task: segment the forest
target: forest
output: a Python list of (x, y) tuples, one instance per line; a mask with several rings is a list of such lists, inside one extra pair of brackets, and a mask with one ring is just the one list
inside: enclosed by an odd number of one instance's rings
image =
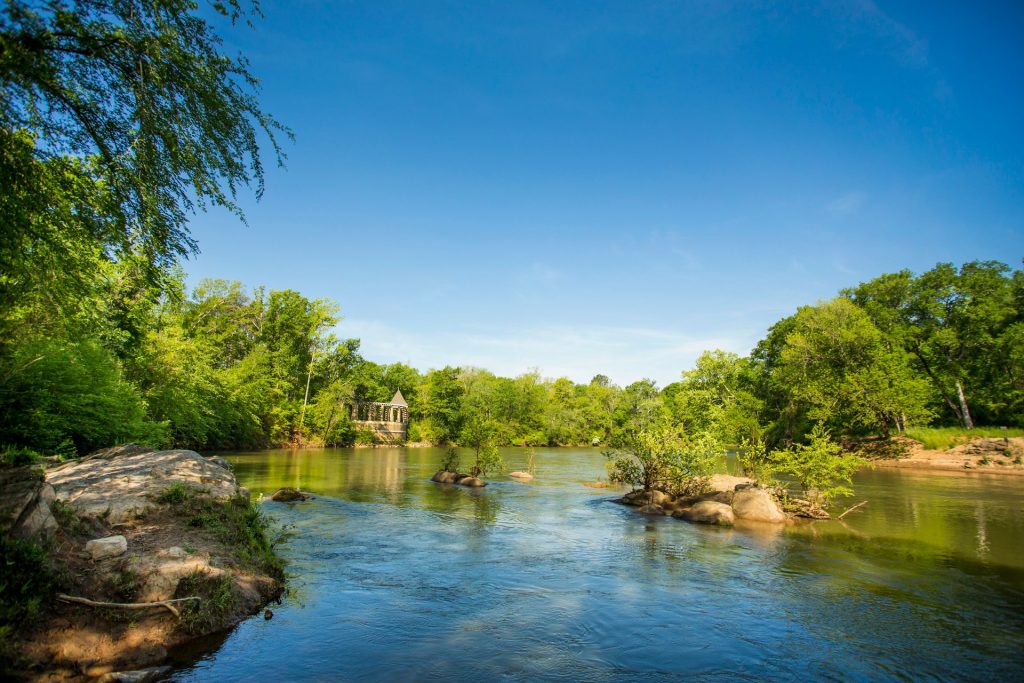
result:
[(637, 427), (664, 421), (693, 434), (709, 433), (722, 443), (779, 447), (804, 442), (819, 422), (835, 436), (890, 435), (925, 425), (1024, 426), (1024, 272), (996, 262), (939, 265), (924, 274), (889, 273), (841, 292), (836, 298), (803, 307), (773, 325), (748, 356), (708, 349), (674, 382), (663, 388), (646, 379), (619, 388), (601, 373), (585, 384), (532, 372), (505, 378), (476, 367), (447, 367), (422, 371), (401, 363), (380, 364), (361, 356), (359, 340), (338, 338), (339, 306), (289, 290), (246, 289), (240, 282), (207, 279), (188, 292), (180, 266), (169, 264), (153, 280), (144, 262), (128, 257), (107, 257), (97, 247), (74, 286), (65, 291), (42, 281), (19, 292), (18, 305), (4, 308), (0, 376), (0, 444), (68, 457), (122, 441), (200, 449), (249, 449), (276, 446), (339, 446), (373, 442), (371, 432), (358, 430), (349, 418), (353, 402), (386, 401), (400, 389), (410, 408), (409, 441), (465, 445), (483, 426), (497, 445), (619, 447)]

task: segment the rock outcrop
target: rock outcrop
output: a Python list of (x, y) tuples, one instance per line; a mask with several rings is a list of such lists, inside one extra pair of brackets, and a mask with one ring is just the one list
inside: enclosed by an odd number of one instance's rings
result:
[(21, 467), (0, 469), (0, 490), (3, 494), (0, 498), (0, 532), (16, 538), (27, 538), (51, 534), (56, 530), (58, 525), (52, 513), (51, 506), (55, 499), (54, 490), (44, 479), (39, 467), (27, 465)]
[(118, 447), (123, 451), (111, 453), (117, 449), (109, 449), (72, 464), (54, 469), (47, 474), (47, 480), (53, 487), (58, 499), (72, 506), (81, 514), (103, 518), (112, 523), (127, 521), (145, 509), (172, 484), (182, 483), (205, 490), (212, 498), (224, 500), (247, 495), (247, 491), (238, 485), (233, 474), (228, 470), (190, 450), (138, 451), (144, 447)]
[(635, 507), (640, 514), (655, 515), (666, 515), (692, 522), (730, 526), (739, 520), (773, 523), (785, 523), (789, 518), (769, 491), (759, 488), (749, 479), (724, 475), (717, 475), (711, 480), (719, 485), (730, 487), (723, 490), (714, 490), (695, 496), (677, 498), (663, 491), (653, 489), (648, 491), (636, 490), (626, 494), (615, 502)]

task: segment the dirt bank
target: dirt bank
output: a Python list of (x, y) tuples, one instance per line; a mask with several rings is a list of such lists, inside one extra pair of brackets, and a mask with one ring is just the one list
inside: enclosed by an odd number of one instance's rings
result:
[(949, 449), (935, 450), (926, 450), (921, 443), (904, 437), (897, 437), (898, 451), (895, 457), (885, 457), (871, 458), (877, 467), (926, 469), (942, 471), (971, 472), (1017, 476), (1024, 476), (1024, 437), (990, 438), (977, 438)]
[[(126, 449), (48, 472), (47, 483), (52, 485), (57, 499), (52, 505), (56, 529), (35, 539), (46, 550), (52, 582), (39, 611), (21, 627), (14, 652), (8, 653), (8, 673), (25, 680), (118, 680), (113, 673), (146, 669), (151, 677), (159, 676), (169, 648), (194, 638), (229, 628), (280, 596), (283, 586), (282, 564), (275, 553), (266, 521), (223, 461), (209, 460), (191, 451), (144, 452), (139, 449)], [(100, 603), (159, 603), (143, 609), (73, 603), (60, 598), (64, 595)]]

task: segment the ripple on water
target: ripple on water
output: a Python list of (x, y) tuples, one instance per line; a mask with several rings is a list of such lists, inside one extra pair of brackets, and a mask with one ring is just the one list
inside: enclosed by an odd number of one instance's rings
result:
[[(1005, 491), (985, 504), (985, 556), (977, 554), (978, 502), (949, 484), (871, 474), (865, 485), (872, 503), (840, 524), (723, 529), (691, 525), (668, 518), (648, 518), (609, 502), (613, 495), (578, 485), (603, 473), (603, 459), (592, 451), (538, 451), (538, 479), (530, 485), (499, 482), (480, 491), (438, 486), (427, 480), (440, 453), (404, 451), (332, 451), (277, 460), (274, 453), (232, 456), (240, 479), (255, 491), (276, 486), (273, 474), (319, 494), (316, 500), (297, 505), (267, 504), (267, 513), (295, 531), (284, 549), (293, 578), (291, 591), (271, 621), (248, 620), (205, 653), (188, 653), (174, 680), (251, 680), (253, 675), (290, 680), (517, 680), (614, 681), (693, 678), (704, 680), (830, 680), (1022, 678), (1024, 560), (1012, 564), (1024, 537), (1020, 499)], [(521, 452), (505, 454), (514, 464)]]

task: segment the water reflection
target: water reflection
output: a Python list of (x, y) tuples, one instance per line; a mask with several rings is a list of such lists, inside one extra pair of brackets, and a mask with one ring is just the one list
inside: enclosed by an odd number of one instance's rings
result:
[[(842, 520), (780, 527), (751, 524), (725, 530), (642, 516), (607, 501), (614, 493), (581, 486), (603, 474), (603, 458), (593, 450), (538, 451), (536, 480), (525, 485), (501, 477), (479, 491), (428, 481), (444, 454), (438, 449), (366, 449), (232, 454), (239, 478), (255, 492), (268, 492), (286, 484), (318, 493), (317, 499), (296, 505), (266, 503), (268, 514), (296, 528), (287, 550), (294, 591), (269, 621), (246, 621), (202, 660), (189, 651), (175, 680), (249, 680), (254, 674), (291, 680), (483, 680), (635, 680), (653, 678), (770, 678), (868, 680), (896, 678), (1020, 678), (1024, 604), (1024, 524), (1018, 491), (1010, 482), (877, 470), (858, 475), (858, 497), (870, 503)], [(514, 468), (522, 468), (526, 453), (512, 448), (503, 454)]]

